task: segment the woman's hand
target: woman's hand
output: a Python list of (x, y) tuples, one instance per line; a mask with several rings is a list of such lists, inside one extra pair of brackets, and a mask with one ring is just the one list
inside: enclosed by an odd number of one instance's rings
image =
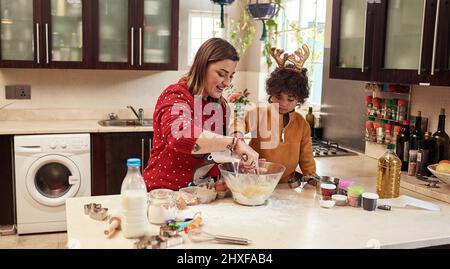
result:
[(257, 162), (258, 162), (259, 154), (248, 145), (241, 139), (239, 139), (234, 150), (241, 158), (243, 164), (245, 169), (255, 169)]

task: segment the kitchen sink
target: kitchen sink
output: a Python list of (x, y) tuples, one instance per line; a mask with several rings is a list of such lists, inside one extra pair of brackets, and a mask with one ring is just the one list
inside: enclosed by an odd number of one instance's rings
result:
[(152, 126), (153, 122), (153, 120), (151, 119), (144, 119), (142, 124), (136, 119), (112, 119), (114, 120), (109, 119), (108, 120), (104, 120), (98, 121), (98, 124), (102, 126), (111, 127), (109, 126), (117, 127), (121, 127), (140, 126)]

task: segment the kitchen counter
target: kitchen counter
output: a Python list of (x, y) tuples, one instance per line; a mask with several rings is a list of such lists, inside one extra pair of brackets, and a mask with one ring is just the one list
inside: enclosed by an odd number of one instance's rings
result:
[(148, 132), (153, 131), (153, 126), (147, 126), (143, 127), (141, 126), (117, 127), (109, 126), (105, 127), (98, 124), (98, 120), (52, 120), (50, 121), (0, 121), (0, 135), (9, 135), (32, 134), (68, 133), (98, 133), (121, 132)]
[[(314, 186), (308, 186), (300, 193), (293, 191), (285, 184), (280, 184), (264, 206), (250, 207), (237, 204), (230, 198), (216, 200), (212, 203), (192, 206), (179, 212), (179, 217), (192, 217), (195, 212), (201, 211), (204, 220), (203, 229), (209, 233), (248, 238), (254, 242), (248, 246), (229, 245), (210, 242), (194, 243), (184, 234), (185, 244), (173, 248), (250, 248), (263, 249), (296, 248), (413, 248), (450, 244), (450, 205), (403, 189), (401, 193), (439, 205), (442, 210), (438, 212), (409, 207), (405, 208), (394, 208), (390, 211), (377, 210), (371, 212), (347, 206), (328, 209), (320, 208)], [(133, 248), (134, 239), (125, 239), (119, 231), (110, 239), (106, 239), (103, 233), (107, 222), (93, 220), (84, 214), (84, 204), (95, 202), (100, 203), (112, 212), (117, 212), (120, 206), (120, 195), (108, 196), (86, 197), (68, 199), (66, 203), (68, 246), (72, 248)], [(375, 159), (359, 155), (360, 156), (325, 158), (316, 158), (318, 175), (334, 176), (354, 180), (367, 191), (374, 192), (375, 188), (377, 163)], [(158, 234), (159, 226), (151, 225), (152, 234)]]

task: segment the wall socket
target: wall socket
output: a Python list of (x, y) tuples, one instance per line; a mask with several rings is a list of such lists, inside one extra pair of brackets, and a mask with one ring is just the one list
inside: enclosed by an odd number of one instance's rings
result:
[(8, 99), (31, 99), (31, 86), (29, 85), (6, 85), (5, 88), (5, 98)]

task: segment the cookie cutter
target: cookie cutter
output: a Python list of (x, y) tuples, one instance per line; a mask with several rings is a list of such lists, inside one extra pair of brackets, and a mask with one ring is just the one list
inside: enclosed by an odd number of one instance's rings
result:
[(85, 204), (84, 207), (84, 211), (85, 215), (89, 215), (89, 217), (95, 220), (103, 221), (104, 220), (108, 217), (108, 208), (103, 208), (101, 204), (91, 203), (89, 204)]
[(177, 226), (173, 225), (169, 225), (169, 223), (164, 223), (160, 228), (160, 236), (165, 237), (174, 237), (179, 235), (179, 230)]
[(165, 237), (158, 235), (157, 236), (145, 237), (140, 238), (139, 240), (134, 243), (134, 247), (137, 249), (163, 249), (179, 245), (183, 243), (184, 242), (183, 237), (179, 235), (172, 237)]

